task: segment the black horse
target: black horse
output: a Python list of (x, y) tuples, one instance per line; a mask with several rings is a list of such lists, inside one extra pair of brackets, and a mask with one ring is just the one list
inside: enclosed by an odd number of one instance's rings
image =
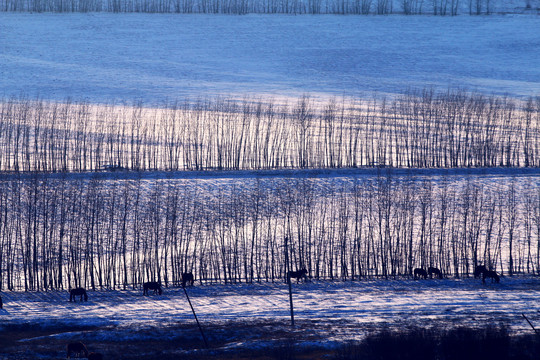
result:
[(308, 275), (308, 271), (304, 268), (301, 269), (297, 271), (291, 271), (287, 272), (287, 282), (289, 283), (291, 279), (292, 278), (293, 278), (297, 279), (297, 283), (302, 279), (304, 279), (306, 281), (308, 280), (307, 273)]
[(75, 342), (73, 343), (69, 343), (67, 346), (67, 358), (70, 359), (72, 354), (79, 358), (81, 357), (81, 354), (84, 358), (88, 358), (89, 354), (89, 353), (85, 345), (81, 342)]
[(488, 270), (485, 265), (479, 265), (475, 267), (474, 274), (474, 278), (478, 278), (484, 274), (484, 272), (488, 271)]
[(182, 287), (185, 287), (187, 283), (191, 286), (193, 286), (194, 282), (194, 277), (192, 272), (188, 272), (186, 273), (182, 273)]
[(145, 282), (143, 285), (143, 295), (148, 295), (148, 289), (153, 290), (154, 294), (157, 294), (162, 295), (162, 288), (160, 283), (158, 282)]
[(426, 270), (425, 270), (421, 268), (415, 268), (413, 272), (415, 280), (420, 277), (424, 277), (422, 278), (427, 279), (428, 274), (427, 274)]
[(76, 296), (80, 296), (80, 301), (82, 301), (84, 296), (84, 301), (88, 301), (88, 297), (85, 289), (83, 288), (76, 288), (70, 290), (70, 302), (72, 301), (76, 301)]
[(436, 276), (440, 279), (442, 279), (443, 278), (442, 273), (438, 268), (432, 267), (428, 267), (428, 272), (427, 270), (430, 280), (434, 274)]
[(482, 282), (485, 283), (485, 279), (487, 278), (491, 278), (493, 283), (494, 280), (497, 283), (501, 282), (500, 281), (500, 277), (497, 273), (496, 271), (487, 270), (482, 273)]

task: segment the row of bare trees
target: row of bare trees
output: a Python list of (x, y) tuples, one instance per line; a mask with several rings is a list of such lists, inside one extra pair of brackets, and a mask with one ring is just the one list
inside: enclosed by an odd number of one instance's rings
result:
[(21, 98), (12, 98), (0, 102), (0, 171), (25, 171), (51, 172), (100, 170), (105, 166), (115, 166), (133, 170), (174, 170), (239, 169), (331, 168), (376, 166), (418, 168), (495, 167), (540, 167), (540, 97), (521, 102), (498, 97), (455, 91), (442, 93), (426, 90), (419, 93), (409, 93), (392, 100), (382, 99), (363, 100), (341, 99), (322, 104), (304, 97), (292, 104), (255, 101), (236, 101), (223, 99), (169, 104), (160, 108), (146, 108), (139, 104), (132, 106), (101, 106), (82, 103), (52, 103)]
[(421, 0), (403, 0), (399, 1), (387, 0), (232, 0), (225, 1), (221, 0), (0, 0), (0, 11), (9, 12), (83, 12), (146, 13), (194, 13), (217, 14), (236, 14), (240, 15), (252, 13), (261, 14), (372, 14), (384, 15), (395, 13), (411, 14), (455, 15), (462, 13), (467, 13), (471, 15), (488, 15), (494, 12), (498, 5), (505, 5), (491, 0), (471, 0), (467, 3), (460, 4), (459, 0), (435, 0), (431, 2), (425, 2)]
[[(462, 9), (461, 8), (466, 2), (459, 3), (461, 2), (458, 0), (433, 0), (430, 2), (424, 2), (424, 0), (402, 0), (401, 4), (403, 13), (406, 15), (414, 15), (429, 14), (443, 16), (449, 15), (454, 16), (459, 15)], [(488, 15), (494, 13), (494, 3), (490, 0), (468, 0), (468, 11), (469, 15)], [(525, 8), (530, 9), (530, 4), (525, 4)]]
[(368, 277), (393, 277), (411, 274), (412, 268), (436, 266), (448, 275), (461, 276), (471, 273), (475, 265), (484, 264), (507, 274), (522, 272), (540, 274), (540, 191), (525, 180), (508, 176), (485, 180), (442, 175), (432, 177), (394, 175), (385, 171), (378, 175), (333, 179), (285, 178), (249, 178), (202, 182), (196, 179), (144, 179), (122, 180), (67, 176), (55, 177), (34, 174), (30, 176), (9, 175), (0, 182), (0, 289), (44, 290), (83, 286), (94, 289), (131, 287), (149, 280), (158, 280), (169, 286), (179, 283), (183, 271), (193, 271), (198, 280), (213, 282), (283, 281), (285, 268), (284, 237), (289, 239), (288, 253), (292, 269), (306, 267), (314, 278), (355, 280)]

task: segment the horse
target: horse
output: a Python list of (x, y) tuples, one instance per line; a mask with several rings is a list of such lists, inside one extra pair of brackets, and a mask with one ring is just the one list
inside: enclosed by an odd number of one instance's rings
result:
[(76, 288), (70, 290), (70, 302), (72, 301), (76, 301), (75, 298), (76, 296), (80, 296), (80, 301), (82, 301), (84, 295), (84, 301), (88, 301), (88, 297), (85, 289), (83, 288)]
[(145, 282), (143, 285), (143, 295), (148, 295), (148, 290), (154, 290), (154, 294), (159, 293), (157, 294), (162, 295), (162, 288), (160, 283), (158, 282)]
[(193, 286), (194, 282), (194, 277), (192, 272), (188, 272), (186, 273), (182, 273), (182, 287), (186, 287), (186, 283), (189, 283), (190, 286)]
[(100, 353), (91, 352), (88, 356), (88, 360), (103, 360), (103, 355)]
[(415, 280), (420, 277), (424, 277), (422, 278), (427, 279), (428, 274), (427, 274), (426, 270), (425, 270), (421, 268), (415, 268), (413, 272)]
[(297, 271), (291, 271), (287, 272), (287, 282), (289, 283), (291, 279), (292, 278), (298, 279), (297, 280), (297, 284), (302, 278), (306, 281), (308, 280), (307, 273), (308, 275), (308, 271), (304, 268), (301, 269)]
[(483, 275), (484, 272), (488, 271), (488, 270), (485, 265), (478, 265), (475, 267), (474, 274), (474, 278), (478, 278)]
[(482, 277), (482, 282), (485, 283), (485, 279), (487, 278), (491, 278), (493, 283), (494, 280), (497, 283), (501, 282), (500, 281), (500, 277), (497, 273), (496, 271), (487, 270), (483, 272)]
[(85, 345), (81, 342), (76, 342), (72, 343), (67, 344), (67, 358), (70, 359), (72, 354), (72, 353), (78, 357), (76, 358), (80, 358), (82, 354), (83, 355), (85, 355), (82, 357), (88, 358), (89, 354), (89, 353)]
[(443, 278), (442, 273), (438, 268), (432, 267), (428, 267), (428, 273), (430, 280), (434, 274), (435, 275), (440, 279), (442, 279)]

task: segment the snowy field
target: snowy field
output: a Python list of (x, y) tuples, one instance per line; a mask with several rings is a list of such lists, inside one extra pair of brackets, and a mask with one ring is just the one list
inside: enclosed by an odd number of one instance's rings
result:
[[(214, 196), (220, 192), (228, 193), (232, 190), (251, 191), (254, 187), (259, 186), (264, 189), (275, 189), (286, 183), (297, 181), (307, 181), (320, 196), (341, 188), (350, 191), (356, 184), (374, 182), (381, 177), (391, 176), (392, 181), (417, 183), (430, 182), (435, 189), (444, 182), (446, 186), (459, 190), (466, 187), (469, 180), (473, 179), (473, 183), (485, 192), (505, 189), (513, 183), (524, 194), (540, 185), (540, 169), (534, 168), (511, 169), (505, 168), (419, 169), (388, 169), (365, 168), (361, 169), (326, 169), (231, 171), (157, 171), (89, 172), (73, 173), (69, 175), (68, 180), (79, 181), (99, 180), (109, 185), (140, 180), (141, 188), (149, 192), (158, 184), (163, 186), (170, 185), (177, 187), (187, 187), (194, 190), (201, 196)], [(18, 179), (33, 179), (36, 175), (28, 174), (0, 174), (0, 181), (8, 181)], [(43, 174), (41, 178), (45, 180), (59, 180), (65, 178), (65, 174), (59, 173)]]
[[(197, 285), (187, 289), (192, 303), (213, 347), (223, 350), (247, 347), (272, 347), (289, 336), (294, 336), (299, 343), (319, 343), (326, 346), (360, 339), (370, 332), (383, 327), (402, 329), (415, 325), (423, 327), (480, 326), (491, 324), (508, 325), (513, 333), (527, 333), (532, 330), (520, 314), (524, 313), (535, 324), (540, 324), (540, 279), (533, 277), (502, 278), (501, 284), (483, 283), (479, 279), (407, 280), (395, 280), (348, 282), (316, 282), (292, 284), (297, 328), (290, 329), (288, 289), (285, 283), (275, 283), (224, 285)], [(32, 325), (44, 330), (51, 329), (50, 334), (45, 337), (19, 339), (18, 344), (23, 347), (45, 339), (49, 344), (68, 342), (73, 339), (82, 339), (98, 348), (103, 341), (118, 342), (157, 338), (162, 335), (160, 329), (167, 328), (172, 332), (168, 336), (188, 336), (199, 342), (195, 322), (182, 289), (166, 288), (163, 295), (142, 296), (142, 290), (89, 291), (89, 301), (85, 303), (69, 303), (67, 291), (18, 293), (3, 292), (4, 310), (0, 310), (1, 328), (15, 328), (22, 325)], [(178, 355), (192, 351), (178, 346)], [(248, 337), (242, 332), (252, 329)], [(61, 346), (56, 356), (64, 351)], [(272, 332), (272, 340), (266, 337)]]
[[(40, 14), (0, 13), (0, 97), (26, 95), (59, 102), (69, 97), (94, 103), (131, 102), (138, 99), (149, 105), (171, 100), (222, 97), (268, 99), (296, 98), (308, 93), (319, 99), (344, 96), (369, 98), (374, 95), (396, 95), (411, 87), (462, 88), (477, 92), (521, 98), (540, 94), (540, 24), (540, 15), (508, 15), (444, 17), (418, 16), (249, 16), (109, 14)], [(291, 337), (301, 343), (317, 343), (327, 347), (350, 340), (356, 340), (383, 327), (400, 328), (411, 326), (479, 326), (495, 323), (507, 324), (515, 334), (532, 331), (520, 314), (525, 313), (533, 323), (540, 327), (540, 279), (535, 277), (503, 277), (500, 284), (483, 284), (476, 278), (415, 281), (409, 279), (350, 282), (315, 282), (293, 285), (297, 327), (290, 330), (287, 286), (283, 283), (241, 284), (199, 284), (187, 290), (213, 348), (231, 349), (272, 346)], [(186, 355), (203, 347), (182, 288), (167, 288), (162, 296), (142, 297), (142, 290), (89, 291), (88, 303), (69, 303), (67, 291), (35, 292), (1, 292), (5, 307), (0, 312), (0, 334), (24, 334), (7, 345), (0, 335), (0, 359), (13, 358), (13, 351), (24, 348), (16, 358), (56, 359), (64, 356), (65, 342), (81, 339), (107, 354), (107, 347), (126, 341), (158, 343), (163, 336), (183, 339), (174, 355)], [(313, 177), (322, 188), (350, 182), (364, 174), (359, 170), (338, 172), (312, 170), (304, 172), (284, 171), (271, 172), (145, 173), (142, 180), (150, 185), (162, 180), (182, 181), (212, 193), (217, 187), (248, 186), (261, 178), (271, 187), (283, 179)], [(461, 187), (471, 175), (486, 188), (515, 176), (519, 187), (532, 188), (540, 183), (538, 170), (483, 170), (419, 171), (414, 179), (447, 180)], [(107, 181), (132, 180), (136, 175), (128, 172), (120, 174), (102, 173)], [(377, 176), (376, 170), (370, 170), (369, 176)], [(73, 174), (83, 178), (89, 174)]]
[(533, 30), (540, 28), (540, 15), (508, 15), (443, 17), (423, 16), (316, 16), (258, 15), (236, 16), (203, 15), (121, 14), (92, 13), (88, 14), (42, 14), (0, 13), (0, 97), (25, 94), (51, 100), (75, 99), (101, 103), (142, 100), (147, 104), (158, 104), (166, 100), (208, 98), (219, 96), (262, 98), (298, 97), (307, 93), (320, 98), (347, 96), (364, 97), (401, 93), (411, 87), (420, 89), (431, 86), (442, 89), (459, 87), (478, 92), (516, 97), (537, 96), (540, 92), (540, 32)]

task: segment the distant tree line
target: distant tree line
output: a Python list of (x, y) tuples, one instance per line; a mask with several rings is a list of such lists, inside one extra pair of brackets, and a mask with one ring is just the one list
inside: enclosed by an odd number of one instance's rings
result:
[(421, 0), (281, 0), (133, 0), (0, 0), (0, 11), (7, 12), (82, 12), (145, 13), (193, 13), (216, 14), (316, 14), (372, 14), (385, 15), (395, 13), (402, 13), (408, 15), (457, 15), (463, 12), (472, 15), (489, 15), (495, 11), (495, 1), (489, 0), (469, 0), (460, 4), (459, 0), (436, 0), (425, 2)]
[(323, 105), (304, 97), (291, 104), (245, 100), (237, 101), (223, 99), (167, 104), (160, 108), (146, 108), (142, 104), (105, 106), (66, 102), (55, 103), (19, 98), (0, 100), (0, 171), (22, 172), (35, 171), (42, 172), (91, 171), (114, 167), (132, 170), (174, 170), (324, 168), (365, 167), (427, 168), (485, 167), (540, 167), (540, 97), (520, 101), (459, 91), (438, 92), (426, 90), (421, 92), (411, 92), (393, 99), (348, 99), (332, 100)]
[[(178, 285), (183, 271), (192, 271), (198, 281), (223, 283), (284, 281), (285, 275), (285, 253), (287, 249), (292, 269), (306, 267), (315, 279), (355, 280), (374, 277), (390, 278), (410, 275), (414, 267), (438, 266), (446, 275), (468, 276), (477, 264), (484, 264), (505, 274), (523, 273), (540, 274), (540, 191), (537, 186), (508, 177), (485, 184), (469, 177), (457, 182), (393, 175), (390, 170), (381, 170), (379, 175), (342, 182), (333, 180), (322, 185), (318, 179), (262, 179), (222, 184), (205, 185), (195, 180), (105, 180), (96, 178), (54, 177), (37, 174), (27, 176), (7, 175), (0, 181), (0, 290), (33, 290), (62, 289), (81, 286), (92, 289), (124, 289), (138, 286), (148, 280), (161, 281), (165, 286)], [(289, 239), (288, 249), (283, 247), (285, 236)]]

